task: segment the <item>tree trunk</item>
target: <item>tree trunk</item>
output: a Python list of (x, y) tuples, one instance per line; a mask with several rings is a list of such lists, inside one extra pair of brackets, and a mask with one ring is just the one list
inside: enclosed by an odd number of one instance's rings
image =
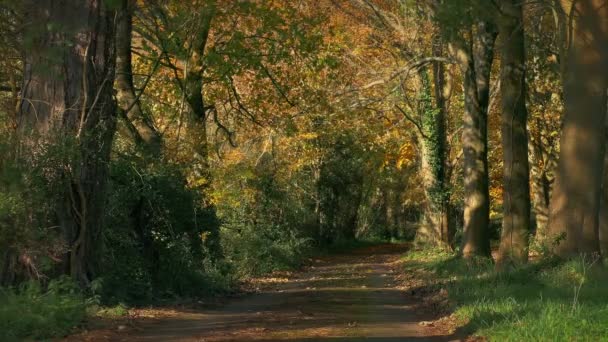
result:
[(422, 82), (420, 100), (422, 131), (419, 141), (421, 141), (421, 173), (424, 185), (426, 200), (423, 222), (417, 236), (429, 242), (450, 249), (452, 243), (453, 235), (450, 229), (449, 216), (447, 212), (449, 205), (448, 181), (446, 177), (446, 139), (444, 86), (444, 74), (443, 65), (438, 64), (433, 66), (435, 89), (434, 95), (435, 103), (433, 103), (433, 92), (427, 70), (423, 69), (419, 73)]
[(562, 134), (560, 144), (560, 155), (555, 185), (552, 195), (549, 230), (550, 237), (555, 243), (554, 253), (563, 257), (572, 257), (581, 254), (591, 254), (600, 253), (598, 223), (604, 163), (605, 146), (608, 75), (608, 6), (607, 0), (578, 0), (573, 3), (569, 1), (562, 1), (564, 11), (570, 16), (571, 23), (568, 54), (564, 71), (564, 87), (565, 109)]
[(525, 63), (523, 13), (523, 6), (521, 0), (502, 0), (501, 5), (502, 13), (500, 29), (502, 38), (501, 69), (503, 171), (503, 219), (499, 254), (497, 262), (498, 265), (509, 263), (520, 264), (527, 262), (528, 256), (528, 240), (530, 229), (530, 197), (528, 151), (527, 120), (525, 76)]
[[(549, 175), (551, 171), (555, 169), (556, 163), (546, 150), (542, 140), (541, 130), (538, 129), (534, 138), (530, 137), (529, 141), (530, 165), (531, 190), (532, 196), (532, 202), (534, 210), (535, 234), (537, 239), (543, 240), (546, 238), (547, 232), (549, 213), (549, 204), (552, 185), (552, 179)], [(542, 126), (538, 122), (537, 127)], [(537, 122), (540, 121), (537, 117)]]
[[(606, 151), (604, 159), (604, 171), (602, 189), (600, 202), (599, 223), (599, 229), (600, 247), (602, 255), (607, 255), (608, 251), (608, 151)], [(608, 127), (607, 130), (608, 133)]]
[(394, 197), (395, 197), (394, 190), (389, 187), (390, 186), (385, 186), (383, 190), (382, 189), (383, 204), (382, 208), (384, 212), (382, 223), (384, 227), (383, 232), (383, 236), (388, 239), (394, 237), (394, 233), (396, 225), (395, 220), (394, 202), (395, 204)]
[(15, 279), (17, 275), (17, 270), (18, 266), (17, 259), (17, 254), (13, 247), (4, 247), (1, 255), (0, 256), (0, 286), (7, 287), (15, 285)]
[[(438, 113), (435, 119), (435, 124), (437, 128), (437, 142), (440, 152), (437, 158), (442, 168), (439, 173), (440, 179), (442, 198), (441, 196), (439, 225), (443, 244), (450, 249), (452, 248), (455, 232), (450, 213), (450, 179), (448, 170), (449, 166), (448, 158), (449, 154), (447, 139), (446, 118), (448, 114), (447, 102), (451, 92), (451, 85), (446, 81), (445, 66), (442, 62), (433, 62), (433, 68), (435, 101)], [(435, 57), (444, 54), (443, 44), (438, 38), (433, 47)]]
[(138, 99), (135, 93), (133, 81), (131, 44), (132, 38), (132, 15), (135, 5), (135, 0), (121, 0), (119, 9), (116, 19), (116, 79), (115, 83), (116, 87), (116, 97), (118, 106), (125, 120), (130, 133), (138, 146), (142, 147), (142, 150), (151, 155), (159, 155), (161, 148), (161, 137), (159, 133), (155, 128), (151, 120), (142, 110)]
[(497, 33), (492, 24), (486, 22), (482, 22), (477, 25), (477, 31), (472, 34), (472, 42), (467, 46), (452, 44), (453, 53), (462, 69), (464, 80), (465, 112), (464, 111), (462, 140), (464, 160), (464, 220), (462, 248), (464, 258), (468, 258), (475, 255), (484, 256), (490, 256), (489, 227), (489, 190), (487, 152), (487, 116), (489, 100), (490, 76), (494, 45)]
[(24, 4), (27, 11), (26, 16), (29, 20), (26, 35), (32, 38), (30, 44), (26, 46), (19, 128), (23, 144), (30, 152), (29, 156), (35, 158), (38, 153), (44, 153), (45, 147), (69, 143), (75, 149), (66, 165), (55, 170), (65, 182), (65, 188), (56, 206), (57, 222), (63, 233), (67, 250), (64, 262), (65, 270), (83, 285), (87, 285), (95, 274), (103, 218), (108, 165), (113, 136), (115, 131), (115, 106), (112, 96), (115, 61), (113, 22), (114, 16), (102, 0), (29, 0)]
[(196, 158), (196, 163), (193, 171), (197, 178), (197, 186), (202, 189), (208, 187), (210, 182), (209, 149), (207, 135), (207, 123), (209, 107), (205, 105), (203, 90), (203, 80), (205, 68), (204, 61), (205, 51), (215, 11), (214, 4), (202, 14), (199, 28), (192, 42), (193, 49), (189, 59), (188, 65), (183, 82), (186, 99), (190, 107), (191, 117), (188, 123), (188, 136), (194, 153)]

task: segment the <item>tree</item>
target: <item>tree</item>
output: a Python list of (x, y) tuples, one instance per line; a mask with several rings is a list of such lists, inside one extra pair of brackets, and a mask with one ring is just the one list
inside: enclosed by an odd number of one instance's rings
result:
[(532, 229), (536, 239), (543, 240), (547, 234), (547, 226), (549, 214), (549, 205), (557, 164), (559, 149), (559, 135), (561, 128), (561, 117), (563, 105), (563, 92), (560, 72), (562, 59), (560, 52), (562, 43), (560, 37), (560, 17), (553, 6), (527, 4), (525, 8), (525, 25), (528, 29), (526, 33), (526, 83), (526, 105), (528, 113), (529, 162), (531, 195), (534, 221)]
[(200, 15), (196, 17), (197, 23), (195, 32), (190, 38), (187, 68), (184, 72), (183, 80), (175, 79), (181, 85), (184, 96), (190, 108), (190, 112), (192, 116), (188, 122), (188, 133), (199, 163), (199, 168), (195, 169), (196, 176), (204, 180), (204, 182), (210, 182), (209, 159), (209, 144), (207, 136), (207, 123), (208, 115), (213, 107), (206, 104), (203, 91), (204, 84), (203, 80), (204, 76), (205, 68), (204, 58), (212, 22), (214, 18), (216, 9), (215, 1), (211, 1), (207, 8), (201, 11)]
[(463, 170), (464, 174), (464, 222), (462, 247), (463, 256), (467, 258), (475, 255), (490, 256), (490, 247), (488, 231), (489, 219), (489, 195), (487, 149), (487, 119), (489, 100), (491, 66), (493, 61), (494, 45), (497, 34), (494, 24), (489, 21), (477, 20), (473, 27), (469, 29), (471, 36), (470, 40), (466, 42), (456, 40), (451, 43), (452, 52), (462, 71), (464, 80), (464, 92), (465, 110), (463, 120), (462, 145), (464, 158)]
[[(416, 235), (417, 240), (451, 249), (455, 233), (450, 214), (450, 183), (448, 168), (449, 149), (447, 142), (448, 128), (446, 123), (449, 112), (448, 105), (451, 85), (446, 82), (445, 63), (451, 61), (445, 56), (444, 43), (436, 30), (426, 31), (422, 29), (417, 33), (429, 39), (429, 44), (412, 43), (412, 38), (417, 36), (415, 27), (423, 27), (432, 23), (431, 18), (416, 5), (403, 0), (386, 3), (379, 1), (358, 0), (350, 3), (353, 9), (342, 3), (336, 7), (365, 23), (370, 22), (374, 32), (374, 40), (381, 41), (389, 51), (394, 50), (393, 56), (397, 65), (402, 64), (400, 70), (390, 69), (391, 75), (384, 80), (374, 81), (368, 84), (385, 84), (401, 91), (399, 96), (395, 97), (395, 108), (416, 128), (415, 135), (419, 151), (419, 172), (425, 195), (422, 220)], [(415, 83), (415, 94), (410, 94), (408, 85)], [(390, 80), (400, 81), (400, 85), (395, 86)], [(389, 94), (396, 91), (389, 88), (385, 90)], [(408, 97), (415, 95), (416, 102)]]
[(424, 185), (426, 197), (426, 205), (424, 216), (425, 231), (429, 242), (436, 243), (446, 248), (452, 248), (453, 232), (450, 221), (449, 208), (450, 204), (449, 181), (447, 177), (446, 162), (447, 143), (446, 138), (446, 120), (447, 110), (445, 105), (444, 68), (442, 63), (434, 62), (433, 69), (434, 93), (427, 69), (423, 69), (419, 72), (422, 83), (420, 93), (420, 112), (422, 133), (418, 135), (422, 146), (420, 153), (421, 165), (421, 173)]
[(465, 258), (474, 255), (489, 255), (490, 251), (488, 231), (489, 207), (487, 147), (487, 119), (489, 100), (491, 66), (493, 61), (493, 48), (497, 33), (493, 24), (488, 21), (481, 21), (476, 26), (476, 32), (472, 38), (471, 47), (471, 53), (461, 61), (461, 67), (464, 75), (465, 105), (464, 126), (462, 136), (464, 156), (465, 207), (464, 212), (463, 243), (463, 254)]
[(22, 91), (22, 101), (19, 113), (19, 129), (24, 150), (34, 159), (47, 148), (67, 142), (74, 149), (63, 168), (48, 172), (59, 172), (58, 178), (63, 180), (63, 188), (55, 206), (56, 224), (60, 227), (65, 243), (64, 272), (69, 274), (84, 286), (96, 275), (95, 267), (102, 226), (108, 165), (115, 128), (115, 104), (112, 97), (115, 61), (114, 46), (113, 13), (104, 0), (85, 0), (37, 1), (29, 0), (25, 4), (27, 23), (24, 76)]
[(527, 120), (525, 74), (524, 30), (523, 21), (523, 4), (518, 0), (504, 0), (500, 2), (501, 15), (499, 19), (500, 34), (502, 39), (501, 56), (502, 127), (503, 169), (503, 213), (500, 249), (497, 264), (512, 263), (518, 264), (526, 262), (528, 257), (528, 239), (530, 228), (530, 193), (529, 178)]
[(562, 4), (563, 11), (570, 21), (570, 34), (567, 38), (568, 52), (563, 67), (565, 109), (562, 134), (560, 144), (561, 148), (555, 185), (552, 195), (549, 228), (550, 235), (557, 244), (554, 252), (561, 257), (571, 257), (583, 253), (589, 254), (600, 253), (598, 223), (604, 164), (605, 145), (608, 77), (608, 2), (604, 0), (586, 0), (572, 1), (564, 0)]
[(133, 80), (132, 59), (132, 24), (135, 1), (131, 0), (121, 0), (116, 19), (116, 79), (115, 83), (117, 104), (121, 115), (125, 120), (129, 132), (139, 147), (151, 154), (159, 155), (161, 147), (161, 138), (159, 133), (155, 128), (151, 120), (143, 111), (138, 97), (135, 92)]
[[(446, 71), (445, 64), (436, 60), (433, 64), (434, 95), (437, 114), (434, 120), (434, 124), (437, 132), (436, 149), (438, 188), (440, 196), (439, 209), (439, 225), (441, 233), (441, 241), (445, 246), (452, 247), (455, 231), (455, 226), (452, 220), (450, 197), (450, 179), (449, 175), (450, 171), (449, 158), (450, 147), (447, 140), (448, 136), (447, 117), (449, 115), (448, 106), (452, 91), (452, 85), (450, 80), (446, 80)], [(433, 54), (440, 57), (444, 52), (444, 42), (437, 36), (433, 42)]]
[[(210, 183), (209, 148), (207, 125), (209, 115), (214, 108), (213, 104), (209, 104), (205, 97), (205, 90), (210, 84), (205, 74), (209, 72), (209, 66), (206, 59), (209, 47), (208, 41), (212, 28), (212, 23), (217, 13), (217, 6), (215, 1), (196, 1), (187, 6), (180, 2), (166, 1), (150, 1), (142, 6), (139, 12), (139, 26), (137, 32), (144, 41), (143, 47), (148, 53), (148, 58), (154, 59), (153, 65), (157, 65), (160, 61), (174, 75), (172, 80), (181, 93), (181, 102), (186, 104), (187, 124), (187, 136), (194, 156), (193, 165), (194, 176), (198, 179), (198, 183), (204, 188), (208, 188)], [(184, 108), (180, 105), (180, 117)], [(192, 11), (192, 6), (196, 7), (197, 11)]]
[(497, 35), (497, 31), (493, 18), (495, 10), (490, 2), (472, 0), (462, 1), (429, 0), (429, 7), (443, 34), (448, 42), (449, 51), (462, 73), (464, 104), (462, 135), (464, 194), (464, 206), (462, 252), (464, 258), (475, 256), (490, 256), (489, 215), (490, 206), (488, 160), (488, 112), (490, 101), (490, 78), (494, 55), (494, 45)]
[[(602, 255), (606, 255), (608, 252), (608, 150), (604, 159), (604, 171), (602, 189), (601, 197), (600, 201), (599, 224), (599, 231), (600, 247)], [(607, 122), (608, 125), (608, 119)], [(608, 133), (608, 127), (607, 130)]]

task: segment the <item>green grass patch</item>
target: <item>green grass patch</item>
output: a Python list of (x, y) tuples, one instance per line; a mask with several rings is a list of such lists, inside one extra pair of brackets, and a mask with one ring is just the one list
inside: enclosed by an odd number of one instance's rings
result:
[(129, 308), (125, 304), (121, 303), (114, 306), (98, 308), (94, 308), (93, 310), (90, 310), (90, 313), (98, 317), (108, 319), (116, 319), (128, 316)]
[(446, 288), (457, 318), (461, 321), (466, 332), (498, 341), (608, 341), (608, 269), (604, 266), (600, 266), (581, 257), (567, 262), (545, 259), (532, 262), (524, 267), (506, 272), (496, 272), (491, 261), (484, 259), (465, 261), (452, 254), (441, 250), (413, 250), (405, 256), (407, 268), (411, 271), (417, 270), (437, 286)]

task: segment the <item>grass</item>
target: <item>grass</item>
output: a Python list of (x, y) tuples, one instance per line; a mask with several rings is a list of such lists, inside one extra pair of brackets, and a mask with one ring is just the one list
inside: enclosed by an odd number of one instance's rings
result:
[(121, 318), (127, 316), (129, 312), (129, 308), (123, 303), (116, 304), (118, 305), (108, 307), (96, 308), (93, 310), (91, 310), (94, 315), (101, 318), (110, 319), (116, 319)]
[(420, 271), (428, 280), (438, 286), (446, 288), (456, 316), (465, 331), (472, 334), (484, 336), (490, 340), (505, 341), (608, 341), (608, 271), (605, 266), (600, 266), (582, 258), (564, 262), (547, 259), (535, 261), (519, 269), (507, 272), (496, 272), (490, 260), (474, 260), (466, 263), (453, 254), (435, 250), (416, 250), (408, 253), (405, 257), (409, 271)]

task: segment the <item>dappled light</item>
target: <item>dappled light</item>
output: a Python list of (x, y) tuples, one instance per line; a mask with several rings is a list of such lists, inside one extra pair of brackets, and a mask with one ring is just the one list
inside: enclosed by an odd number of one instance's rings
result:
[(0, 341), (495, 341), (595, 341), (608, 339), (608, 270), (608, 0), (0, 0)]
[(370, 249), (360, 250), (356, 253), (321, 258), (312, 263), (303, 270), (290, 276), (287, 280), (258, 282), (259, 287), (255, 296), (248, 296), (234, 301), (218, 310), (206, 310), (200, 313), (184, 311), (161, 322), (142, 323), (134, 333), (124, 340), (180, 340), (190, 335), (209, 341), (254, 340), (300, 340), (308, 338), (316, 338), (320, 340), (345, 339), (364, 336), (373, 336), (377, 338), (425, 338), (448, 341), (450, 337), (418, 323), (431, 318), (433, 313), (419, 309), (426, 305), (404, 294), (411, 285), (398, 279), (401, 272), (401, 264), (397, 261), (407, 249), (407, 245), (385, 248), (381, 244), (372, 255)]

